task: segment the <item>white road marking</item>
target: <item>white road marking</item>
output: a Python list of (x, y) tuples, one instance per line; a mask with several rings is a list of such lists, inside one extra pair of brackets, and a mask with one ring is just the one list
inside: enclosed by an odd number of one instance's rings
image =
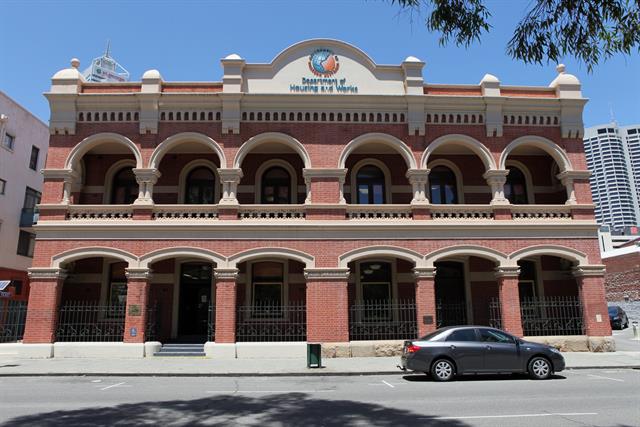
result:
[(205, 393), (230, 393), (234, 394), (253, 393), (324, 393), (333, 392), (336, 390), (209, 390)]
[(389, 383), (384, 380), (382, 380), (382, 384), (383, 383), (391, 388), (395, 388), (395, 386)]
[(125, 382), (121, 382), (121, 383), (114, 384), (103, 388), (99, 390), (103, 391), (111, 388), (112, 388), (120, 386), (124, 384), (125, 384)]
[(97, 380), (93, 380), (90, 382), (95, 383), (99, 383), (103, 381), (98, 379)]
[(460, 416), (438, 417), (430, 418), (436, 420), (459, 419), (479, 419), (502, 418), (509, 418), (532, 417), (538, 417), (561, 416), (577, 416), (598, 415), (598, 413), (541, 413), (539, 414), (524, 414), (502, 415), (494, 415), (472, 416)]
[(597, 379), (603, 379), (620, 382), (624, 382), (624, 380), (620, 379), (613, 378), (596, 375), (592, 374), (588, 374), (588, 376)]

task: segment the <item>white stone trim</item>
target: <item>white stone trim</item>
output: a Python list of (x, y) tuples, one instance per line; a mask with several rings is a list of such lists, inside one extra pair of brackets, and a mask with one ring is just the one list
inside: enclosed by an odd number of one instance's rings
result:
[(270, 258), (291, 259), (304, 263), (306, 268), (315, 268), (315, 258), (307, 253), (298, 250), (286, 248), (262, 247), (260, 248), (254, 248), (233, 255), (228, 258), (227, 265), (228, 267), (232, 268), (243, 262), (255, 259)]
[(603, 277), (606, 271), (606, 267), (603, 265), (580, 265), (573, 268), (572, 270), (574, 277)]
[(255, 174), (254, 204), (261, 204), (262, 178), (265, 172), (272, 167), (280, 167), (284, 169), (289, 173), (290, 177), (289, 186), (290, 184), (291, 199), (290, 204), (297, 204), (298, 196), (298, 175), (294, 167), (288, 162), (282, 159), (269, 159), (258, 167)]
[(175, 247), (165, 248), (150, 252), (141, 256), (139, 264), (140, 268), (148, 268), (152, 264), (166, 259), (177, 258), (184, 258), (188, 257), (213, 263), (218, 267), (226, 265), (226, 258), (218, 253), (202, 248), (181, 246), (183, 247)]
[(338, 280), (346, 282), (349, 277), (350, 271), (348, 268), (340, 268), (324, 267), (322, 268), (308, 268), (304, 270), (304, 278), (310, 280), (318, 279), (325, 280)]
[(239, 272), (238, 268), (214, 268), (214, 276), (215, 280), (232, 280), (236, 281), (238, 278), (238, 272)]
[(340, 268), (348, 268), (348, 264), (353, 261), (366, 258), (398, 258), (412, 262), (417, 267), (423, 266), (423, 256), (419, 253), (412, 250), (394, 246), (381, 245), (379, 246), (369, 246), (352, 250), (343, 254), (338, 257), (338, 264)]
[(575, 262), (580, 266), (589, 264), (588, 258), (586, 254), (573, 248), (556, 245), (534, 245), (536, 246), (531, 246), (512, 252), (509, 256), (509, 265), (517, 265), (517, 261), (521, 259), (527, 258), (539, 255), (557, 256), (558, 257), (568, 259)]
[(129, 263), (128, 264), (129, 268), (134, 268), (138, 266), (138, 257), (126, 251), (120, 249), (107, 247), (79, 247), (54, 255), (51, 259), (51, 267), (59, 268), (64, 264), (75, 260), (94, 257), (112, 258)]
[(163, 157), (174, 147), (185, 141), (198, 142), (210, 148), (218, 157), (220, 161), (221, 168), (225, 167), (227, 162), (224, 152), (218, 143), (208, 136), (197, 132), (182, 132), (169, 137), (160, 143), (153, 152), (150, 158), (148, 167), (158, 169), (160, 163)]
[[(185, 204), (187, 177), (194, 169), (201, 167), (209, 168), (214, 173), (214, 203), (217, 203), (220, 199), (220, 193), (221, 181), (218, 172), (218, 168), (212, 161), (205, 159), (197, 159), (188, 163), (180, 170), (179, 174), (177, 191), (178, 199), (178, 204)], [(155, 192), (159, 192), (157, 186)]]
[(532, 135), (528, 135), (517, 138), (509, 143), (502, 152), (500, 156), (499, 167), (501, 169), (505, 169), (506, 160), (511, 152), (516, 148), (522, 145), (530, 145), (538, 148), (544, 151), (552, 157), (558, 165), (561, 172), (568, 171), (572, 171), (573, 167), (565, 151), (552, 141), (543, 137)]
[(32, 267), (28, 269), (28, 276), (31, 281), (36, 281), (42, 279), (51, 279), (64, 280), (68, 274), (67, 270), (61, 268), (55, 267), (52, 268), (48, 267)]
[(496, 264), (501, 265), (507, 264), (508, 257), (503, 253), (494, 249), (481, 246), (471, 245), (454, 245), (433, 251), (425, 256), (425, 265), (428, 267), (434, 267), (434, 263), (443, 259), (444, 258), (448, 258), (466, 256), (474, 256), (494, 261)]
[(152, 277), (152, 270), (148, 268), (125, 268), (125, 275), (127, 279), (141, 279), (150, 280)]
[[(361, 168), (370, 165), (377, 167), (382, 171), (385, 185), (385, 197), (386, 201), (385, 204), (392, 204), (392, 193), (391, 172), (385, 163), (375, 158), (366, 158), (358, 162), (351, 168), (350, 181), (350, 187), (351, 205), (357, 205), (357, 174)], [(343, 193), (346, 192), (343, 188)]]
[(78, 161), (89, 151), (93, 148), (103, 143), (114, 142), (122, 144), (131, 150), (136, 160), (136, 167), (142, 169), (143, 165), (142, 155), (135, 143), (125, 136), (116, 133), (112, 133), (100, 133), (92, 135), (84, 139), (73, 147), (65, 162), (65, 169), (76, 169)]
[(527, 194), (527, 200), (528, 204), (535, 204), (535, 188), (533, 185), (533, 177), (528, 167), (523, 163), (519, 161), (507, 159), (505, 169), (510, 166), (518, 168), (523, 174), (525, 179), (525, 183)]
[(290, 135), (278, 132), (265, 132), (252, 137), (243, 143), (237, 152), (234, 159), (232, 168), (240, 168), (244, 159), (253, 149), (262, 144), (271, 142), (283, 144), (290, 148), (302, 158), (305, 168), (311, 168), (311, 159), (304, 145)]
[(495, 273), (495, 279), (504, 278), (519, 278), (520, 268), (519, 266), (499, 266), (494, 269)]
[[(464, 186), (463, 173), (455, 163), (450, 160), (446, 159), (437, 159), (429, 162), (427, 169), (431, 172), (435, 167), (442, 166), (449, 168), (454, 174), (456, 179), (456, 190), (458, 194), (458, 200), (457, 204), (465, 204), (464, 190)], [(427, 199), (431, 200), (430, 187), (430, 182), (431, 181), (427, 180)]]
[(497, 169), (494, 159), (490, 151), (486, 146), (476, 139), (466, 135), (458, 134), (446, 134), (430, 142), (425, 151), (423, 152), (420, 165), (421, 168), (426, 168), (429, 162), (429, 158), (441, 145), (450, 144), (461, 145), (468, 148), (480, 158), (484, 165), (486, 170)]
[[(111, 204), (111, 199), (113, 188), (113, 180), (116, 174), (123, 169), (127, 168), (129, 165), (132, 170), (136, 168), (136, 164), (135, 160), (131, 159), (122, 159), (112, 164), (107, 170), (104, 176), (103, 195), (103, 204)], [(84, 186), (82, 190), (85, 190)]]
[(372, 132), (361, 135), (355, 138), (344, 147), (339, 157), (337, 168), (345, 168), (347, 157), (360, 146), (372, 143), (380, 143), (392, 148), (404, 158), (408, 169), (417, 169), (417, 163), (410, 148), (401, 140), (389, 134)]

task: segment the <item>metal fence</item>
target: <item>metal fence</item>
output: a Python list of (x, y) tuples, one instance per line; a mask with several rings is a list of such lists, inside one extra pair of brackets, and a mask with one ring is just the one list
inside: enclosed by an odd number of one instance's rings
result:
[(544, 297), (524, 298), (520, 303), (523, 331), (525, 336), (566, 335), (582, 335), (585, 333), (583, 321), (582, 308), (580, 301), (578, 297), (568, 297), (557, 296), (553, 297)]
[[(521, 299), (520, 305), (521, 318), (524, 336), (570, 335), (581, 335), (585, 333), (584, 329), (581, 303), (577, 297), (565, 297), (555, 296), (553, 297), (532, 297)], [(502, 329), (501, 312), (499, 299), (492, 299), (489, 306), (490, 314), (490, 326)]]
[(8, 301), (5, 303), (0, 303), (0, 343), (4, 343), (17, 342), (23, 339), (24, 331), (26, 322), (27, 308), (26, 302), (18, 301)]
[(306, 341), (306, 302), (289, 302), (285, 305), (276, 302), (251, 305), (239, 306), (237, 310), (236, 327), (236, 342), (255, 342)]
[(415, 339), (417, 335), (417, 328), (416, 305), (415, 300), (382, 300), (380, 301), (363, 301), (357, 302), (349, 308), (349, 339), (353, 341), (362, 340), (394, 340)]
[(81, 302), (67, 302), (60, 308), (56, 333), (56, 341), (61, 342), (87, 342), (91, 341), (100, 342), (118, 342), (123, 340), (124, 333), (125, 313), (125, 305), (100, 305), (90, 302)]
[(208, 329), (207, 341), (215, 341), (215, 305), (211, 304), (210, 303), (208, 310), (208, 323), (207, 321)]
[(160, 312), (161, 314), (160, 306), (157, 302), (150, 305), (147, 309), (147, 315), (145, 331), (145, 337), (146, 341), (159, 341), (161, 333), (160, 329), (161, 321)]
[(449, 326), (463, 325), (467, 325), (466, 306), (465, 302), (453, 303), (438, 301), (436, 305), (436, 322), (438, 328)]

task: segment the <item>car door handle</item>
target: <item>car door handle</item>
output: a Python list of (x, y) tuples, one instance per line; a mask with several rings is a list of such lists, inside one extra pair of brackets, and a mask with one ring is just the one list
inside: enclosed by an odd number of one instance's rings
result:
[(456, 346), (454, 345), (450, 345), (450, 349), (454, 350), (455, 348), (456, 350)]
[(486, 348), (487, 350), (491, 350), (492, 348), (492, 347), (487, 345)]

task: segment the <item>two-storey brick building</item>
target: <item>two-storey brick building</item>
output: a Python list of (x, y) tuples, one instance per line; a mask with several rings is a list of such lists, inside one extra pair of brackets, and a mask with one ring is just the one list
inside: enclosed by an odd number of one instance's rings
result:
[[(489, 73), (476, 85), (433, 85), (423, 79), (423, 62), (411, 56), (399, 65), (379, 65), (359, 49), (337, 40), (308, 40), (289, 47), (267, 64), (252, 64), (235, 54), (222, 59), (223, 82), (166, 82), (155, 69), (144, 73), (141, 82), (111, 84), (83, 82), (76, 63), (54, 75), (47, 97), (51, 105), (51, 137), (31, 281), (31, 293), (23, 348), (40, 355), (98, 354), (144, 354), (144, 342), (201, 341), (214, 357), (248, 356), (254, 342), (262, 342), (261, 354), (294, 354), (307, 342), (323, 342), (326, 355), (364, 354), (380, 341), (412, 338), (448, 324), (472, 323), (498, 326), (517, 335), (553, 335), (598, 351), (611, 345), (595, 221), (582, 143), (584, 103), (578, 79), (558, 67), (558, 74), (548, 87), (506, 86)], [(58, 345), (62, 341), (117, 341), (90, 348), (83, 343)]]

